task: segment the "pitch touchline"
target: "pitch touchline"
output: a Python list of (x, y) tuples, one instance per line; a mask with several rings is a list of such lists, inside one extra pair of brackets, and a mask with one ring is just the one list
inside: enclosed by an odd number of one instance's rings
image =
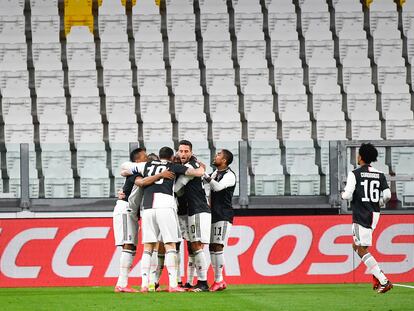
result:
[(393, 283), (394, 286), (398, 286), (403, 287), (414, 289), (414, 286), (407, 285), (395, 283)]

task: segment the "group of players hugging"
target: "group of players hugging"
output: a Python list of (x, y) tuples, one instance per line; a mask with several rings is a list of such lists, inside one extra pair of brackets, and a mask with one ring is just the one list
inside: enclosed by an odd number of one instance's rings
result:
[[(168, 272), (169, 292), (178, 292), (191, 291), (196, 292), (225, 290), (227, 286), (223, 279), (224, 258), (223, 253), (233, 221), (232, 198), (236, 183), (236, 176), (229, 166), (233, 160), (233, 154), (224, 148), (215, 155), (213, 165), (217, 168), (211, 175), (205, 172), (206, 167), (193, 156), (191, 142), (183, 140), (179, 142), (178, 155), (170, 147), (161, 147), (158, 156), (154, 154), (147, 155), (145, 149), (138, 148), (131, 152), (130, 161), (122, 164), (121, 175), (126, 177), (125, 183), (114, 209), (113, 221), (116, 246), (122, 246), (119, 277), (114, 292), (138, 292), (128, 285), (128, 276), (136, 251), (139, 218), (141, 217), (143, 253), (141, 260), (142, 292), (155, 291), (159, 290), (159, 281), (164, 264)], [(377, 160), (378, 151), (372, 144), (367, 143), (360, 146), (357, 159), (359, 167), (348, 174), (346, 185), (341, 195), (343, 200), (349, 200), (353, 216), (352, 232), (353, 238), (353, 248), (373, 276), (373, 289), (382, 294), (393, 288), (393, 284), (389, 281), (368, 249), (372, 244), (372, 235), (380, 217), (380, 210), (392, 197), (384, 174), (370, 165)], [(182, 240), (187, 241), (188, 256), (187, 279), (184, 286), (178, 273), (179, 259), (177, 255)], [(214, 283), (209, 287), (207, 283), (207, 272), (209, 268), (204, 250), (205, 244), (209, 244), (211, 262), (214, 273)], [(210, 185), (210, 198), (206, 199), (205, 183)], [(196, 273), (197, 283), (193, 286), (193, 280)]]
[[(141, 227), (143, 250), (141, 261), (141, 274), (142, 282), (140, 292), (160, 291), (159, 281), (164, 265), (168, 273), (168, 292), (186, 292), (221, 291), (227, 287), (223, 277), (224, 258), (223, 253), (233, 221), (232, 197), (236, 184), (236, 176), (229, 166), (233, 160), (233, 154), (225, 149), (219, 150), (214, 158), (213, 164), (216, 168), (213, 173), (207, 175), (205, 164), (198, 161), (193, 154), (191, 141), (181, 140), (177, 155), (170, 147), (162, 147), (157, 154), (147, 155), (145, 148), (137, 148), (130, 153), (130, 161), (121, 164), (121, 175), (126, 178), (123, 188), (119, 193), (113, 215), (115, 245), (122, 247), (119, 276), (114, 292), (139, 292), (128, 285), (128, 276), (135, 256), (138, 239), (139, 218), (141, 221)], [(179, 272), (180, 262), (179, 252), (182, 242), (186, 241), (188, 251), (187, 278), (184, 286)], [(214, 283), (209, 287), (207, 281), (208, 262), (204, 250), (205, 244), (209, 244), (210, 257), (214, 275)], [(210, 195), (208, 199), (204, 187), (205, 183), (210, 185)], [(193, 285), (193, 280), (196, 275), (197, 283)]]

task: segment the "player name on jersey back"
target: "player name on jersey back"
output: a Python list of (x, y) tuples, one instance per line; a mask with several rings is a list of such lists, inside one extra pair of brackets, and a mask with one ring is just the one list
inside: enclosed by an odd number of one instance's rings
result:
[(367, 178), (371, 178), (378, 179), (380, 178), (380, 174), (378, 173), (365, 172), (361, 172), (361, 177)]

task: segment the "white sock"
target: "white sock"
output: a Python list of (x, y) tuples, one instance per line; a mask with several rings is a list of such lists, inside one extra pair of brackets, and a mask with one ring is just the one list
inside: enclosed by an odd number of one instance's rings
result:
[(177, 256), (176, 251), (177, 250), (168, 250), (165, 255), (165, 265), (166, 265), (169, 276), (169, 285), (172, 289), (173, 288), (178, 286), (177, 281), (176, 256)]
[(187, 270), (187, 282), (185, 283), (190, 283), (188, 284), (193, 285), (194, 277), (196, 271), (194, 261), (195, 261), (194, 256), (195, 255), (189, 255), (188, 259)]
[(158, 251), (156, 251), (154, 250), (151, 257), (150, 270), (150, 278), (149, 283), (152, 285), (156, 284), (155, 283), (157, 269), (158, 263)]
[(123, 249), (121, 253), (120, 260), (120, 270), (119, 275), (116, 286), (125, 287), (127, 287), (128, 283), (128, 275), (130, 271), (132, 263), (134, 259), (135, 255), (136, 252), (131, 250), (125, 249)]
[(177, 277), (177, 283), (181, 282), (181, 268), (180, 270), (181, 257), (179, 252), (177, 252), (176, 255), (176, 261)]
[(384, 285), (389, 281), (381, 270), (377, 262), (373, 256), (369, 253), (366, 253), (362, 258), (362, 260), (372, 274), (379, 280), (382, 285)]
[(147, 287), (148, 289), (149, 281), (149, 276), (151, 264), (151, 258), (152, 254), (150, 251), (146, 251), (144, 250), (141, 261), (141, 275), (142, 281), (141, 286), (142, 288)]
[(213, 270), (215, 276), (215, 269), (217, 268), (215, 268), (217, 264), (216, 256), (216, 252), (212, 251), (210, 251), (210, 255), (211, 263)]
[(216, 252), (215, 255), (215, 266), (214, 268), (215, 282), (219, 282), (223, 281), (223, 274), (224, 260), (224, 256), (222, 251), (220, 252)]
[(165, 256), (164, 254), (158, 254), (157, 267), (156, 266), (155, 280), (154, 278), (155, 283), (159, 283), (163, 269), (164, 266)]
[(197, 272), (197, 280), (200, 281), (206, 281), (207, 279), (207, 269), (208, 269), (204, 251), (202, 250), (204, 249), (199, 249), (201, 250), (197, 250), (194, 254), (194, 258), (196, 266)]

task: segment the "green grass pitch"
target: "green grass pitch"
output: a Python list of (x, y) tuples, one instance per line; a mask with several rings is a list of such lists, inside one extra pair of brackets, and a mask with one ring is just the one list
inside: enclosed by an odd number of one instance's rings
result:
[(239, 311), (250, 310), (315, 310), (320, 311), (327, 310), (331, 311), (348, 310), (370, 310), (374, 311), (385, 310), (414, 310), (414, 288), (396, 287), (386, 294), (377, 294), (371, 289), (370, 284), (326, 284), (320, 285), (231, 285), (225, 291), (213, 293), (171, 293), (163, 292), (143, 294), (120, 294), (113, 293), (113, 287), (62, 287), (40, 288), (0, 288), (0, 310), (74, 310), (78, 311), (89, 310), (134, 310), (138, 311), (151, 310), (212, 310), (216, 311), (227, 310), (235, 310)]

